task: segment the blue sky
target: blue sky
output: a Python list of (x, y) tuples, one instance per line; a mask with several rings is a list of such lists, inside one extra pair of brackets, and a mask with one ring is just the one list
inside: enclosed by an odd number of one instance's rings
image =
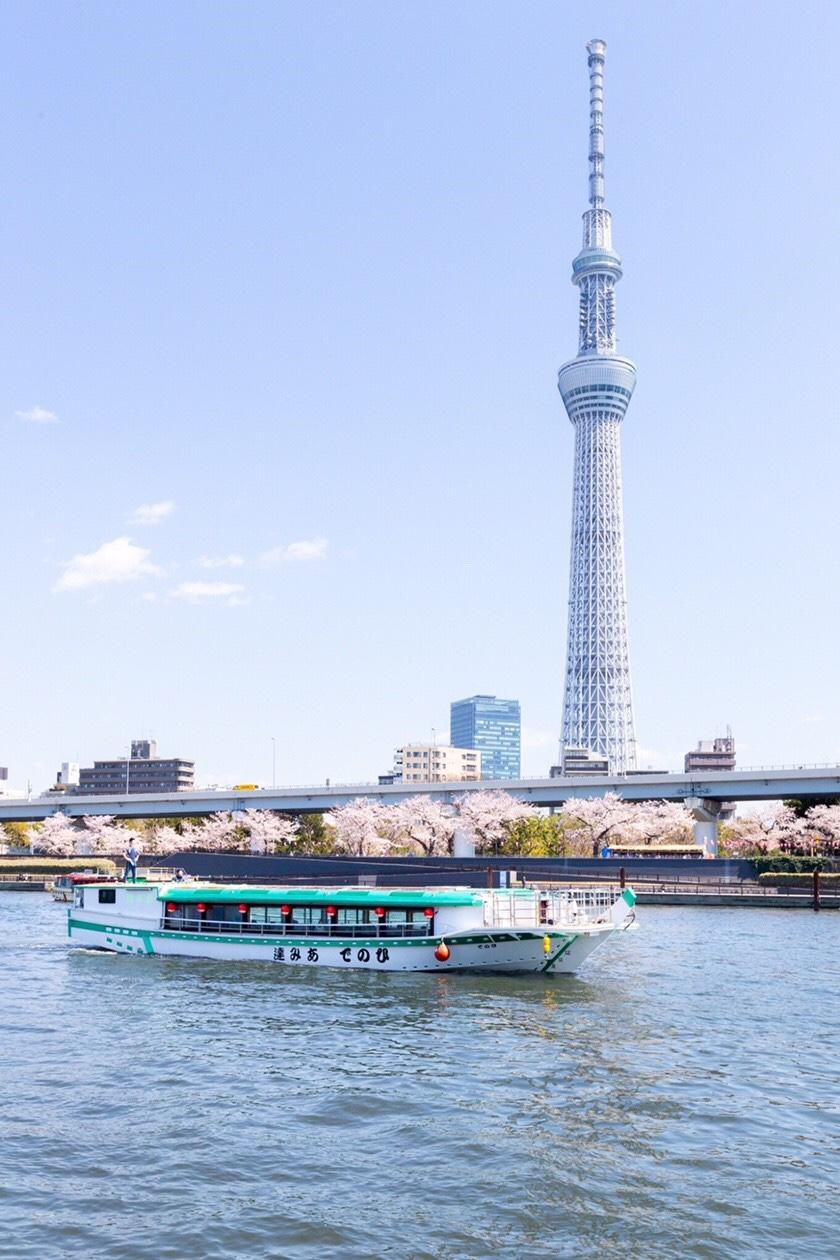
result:
[(194, 757), (202, 782), (270, 781), (273, 735), (280, 783), (368, 779), (389, 766), (395, 744), (447, 733), (449, 700), (481, 690), (522, 700), (526, 772), (543, 773), (554, 758), (561, 717), (573, 436), (556, 390), (556, 368), (576, 351), (576, 293), (568, 278), (586, 199), (587, 38), (606, 38), (607, 198), (626, 272), (618, 291), (619, 347), (638, 363), (638, 385), (623, 431), (627, 559), (637, 732), (645, 761), (677, 769), (686, 748), (732, 724), (743, 765), (840, 759), (837, 629), (837, 213), (840, 8), (829, 4), (437, 3), (9, 3), (0, 14), (4, 301), (0, 305), (0, 571), (6, 596), (0, 624), (0, 759), (16, 784), (46, 785), (61, 760), (113, 756), (134, 736), (156, 734), (162, 753)]

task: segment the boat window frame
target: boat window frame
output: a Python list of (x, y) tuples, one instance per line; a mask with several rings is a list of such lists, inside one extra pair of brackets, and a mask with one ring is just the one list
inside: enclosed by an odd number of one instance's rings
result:
[[(176, 898), (165, 898), (161, 908), (161, 924), (164, 929), (224, 934), (231, 932), (260, 936), (369, 937), (426, 937), (434, 934), (437, 907), (429, 907), (433, 914), (427, 915), (423, 906), (383, 906), (384, 914), (378, 917), (369, 904), (337, 905), (335, 917), (327, 915), (327, 906), (324, 902), (288, 904), (287, 914), (280, 914), (281, 907), (275, 902), (249, 902), (247, 915), (239, 912), (240, 899), (232, 896), (230, 901), (214, 900), (202, 914), (197, 911), (198, 902), (180, 902)], [(237, 914), (221, 919), (214, 917), (212, 911), (236, 909)], [(355, 911), (356, 917), (353, 922), (338, 916)], [(174, 915), (167, 911), (167, 903), (178, 906)], [(262, 917), (254, 918), (253, 911), (262, 912)], [(390, 914), (401, 915), (399, 919), (390, 919)]]

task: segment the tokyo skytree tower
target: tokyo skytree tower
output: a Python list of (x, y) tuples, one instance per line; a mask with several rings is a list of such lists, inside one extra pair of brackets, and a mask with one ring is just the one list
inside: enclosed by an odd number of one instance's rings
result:
[(589, 177), (589, 208), (583, 215), (583, 247), (572, 263), (572, 280), (580, 289), (580, 328), (578, 356), (559, 369), (558, 386), (575, 434), (575, 449), (568, 633), (562, 737), (563, 748), (587, 748), (608, 757), (612, 774), (635, 768), (635, 739), (630, 676), (624, 558), (620, 426), (634, 389), (636, 373), (634, 363), (616, 353), (615, 284), (622, 277), (621, 260), (612, 247), (611, 216), (604, 203), (603, 75), (606, 44), (599, 39), (587, 43), (590, 84)]

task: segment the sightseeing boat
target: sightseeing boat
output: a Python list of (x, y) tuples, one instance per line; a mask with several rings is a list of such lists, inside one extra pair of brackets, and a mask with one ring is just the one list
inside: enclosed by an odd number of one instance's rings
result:
[(79, 872), (58, 875), (48, 887), (55, 902), (72, 903), (74, 899), (74, 889), (83, 884), (98, 883), (116, 883), (116, 877), (106, 877), (100, 872)]
[(547, 973), (573, 973), (596, 947), (634, 921), (634, 892), (610, 888), (408, 889), (231, 886), (176, 882), (164, 883), (140, 879), (118, 884), (103, 882), (76, 887), (68, 914), (68, 935), (74, 944), (126, 954), (194, 957), (228, 960), (263, 960), (277, 964), (389, 971)]

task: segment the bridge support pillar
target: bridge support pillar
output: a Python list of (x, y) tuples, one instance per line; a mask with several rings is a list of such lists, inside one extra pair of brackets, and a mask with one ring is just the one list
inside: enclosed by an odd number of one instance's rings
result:
[(453, 835), (453, 857), (458, 858), (462, 858), (475, 857), (475, 836), (471, 828), (458, 825), (455, 829)]
[(718, 830), (720, 822), (730, 817), (734, 811), (734, 807), (731, 803), (712, 800), (700, 797), (689, 797), (684, 800), (685, 806), (691, 811), (694, 821), (694, 844), (703, 847), (706, 857), (716, 857), (718, 850)]

